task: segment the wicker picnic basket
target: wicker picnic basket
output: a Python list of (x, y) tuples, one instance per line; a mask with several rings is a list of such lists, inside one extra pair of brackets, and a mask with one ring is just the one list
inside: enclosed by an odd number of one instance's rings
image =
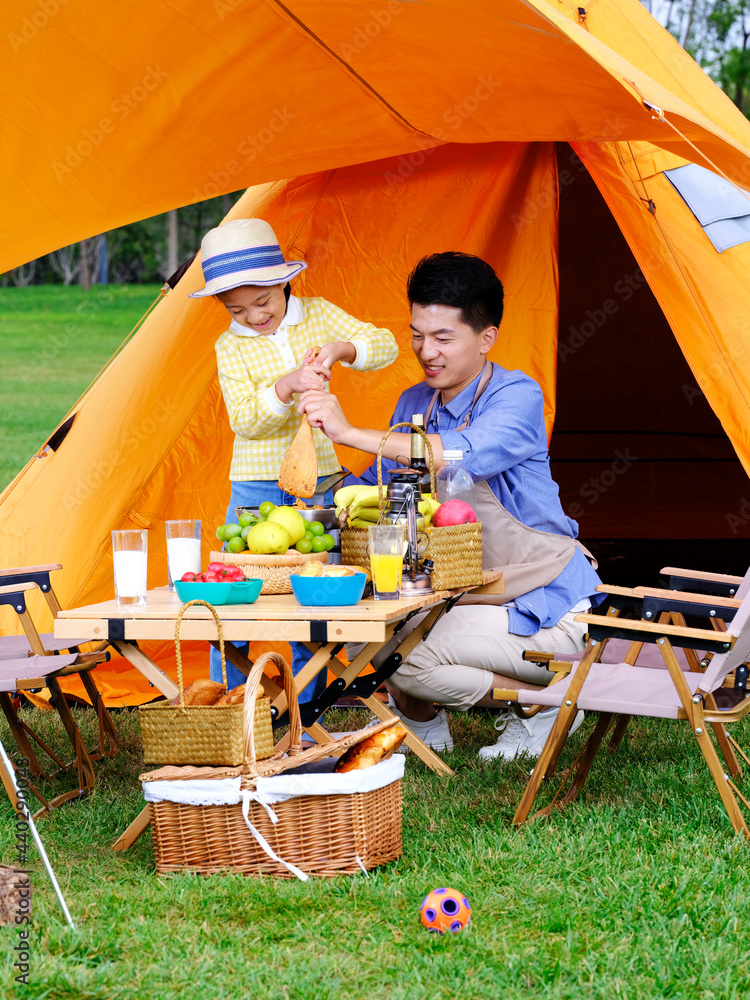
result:
[(303, 554), (294, 550), (289, 550), (285, 555), (263, 555), (246, 552), (236, 553), (221, 551), (211, 551), (211, 561), (223, 562), (241, 566), (246, 578), (263, 579), (261, 595), (292, 594), (290, 578), (293, 572), (298, 572), (301, 566), (310, 561), (328, 562), (328, 552)]
[[(187, 609), (197, 604), (208, 608), (216, 622), (221, 654), (222, 675), (225, 688), (227, 683), (223, 630), (218, 614), (210, 603), (195, 599), (183, 605), (178, 615), (175, 627), (175, 646), (180, 704), (174, 707), (167, 698), (139, 707), (145, 763), (154, 763), (178, 765), (239, 765), (245, 758), (243, 735), (243, 704), (228, 705), (188, 706), (184, 705), (184, 690), (180, 633), (180, 625)], [(254, 729), (254, 753), (258, 759), (269, 758), (274, 752), (271, 719), (271, 698), (253, 699), (256, 714)]]
[[(140, 776), (142, 783), (215, 779), (240, 776), (248, 819), (243, 816), (243, 804), (221, 805), (199, 805), (170, 801), (149, 801), (156, 866), (159, 874), (188, 870), (204, 874), (235, 872), (255, 876), (301, 877), (296, 873), (330, 876), (356, 873), (393, 860), (402, 854), (401, 824), (402, 799), (400, 778), (372, 791), (349, 794), (301, 794), (269, 807), (249, 797), (257, 792), (258, 781), (341, 751), (398, 721), (394, 719), (333, 742), (302, 751), (300, 716), (292, 673), (285, 659), (275, 652), (259, 656), (248, 678), (244, 709), (246, 758), (241, 768), (165, 768)], [(255, 720), (254, 696), (264, 668), (270, 661), (281, 669), (290, 717), (288, 756), (279, 751), (271, 760), (259, 761), (253, 749)], [(350, 779), (351, 774), (325, 776), (335, 779)], [(358, 774), (372, 772), (383, 765), (378, 764)]]
[[(425, 533), (429, 542), (424, 557), (433, 561), (432, 577), (432, 588), (437, 591), (477, 586), (483, 584), (482, 559), (482, 522), (468, 524), (426, 528)], [(341, 531), (342, 560), (344, 564), (370, 567), (367, 529), (346, 527)], [(387, 501), (382, 474), (382, 458), (384, 446), (389, 435), (398, 428), (408, 427), (424, 436), (430, 471), (432, 497), (436, 498), (433, 451), (429, 439), (421, 428), (408, 421), (391, 426), (381, 440), (377, 455), (377, 471), (381, 511)]]

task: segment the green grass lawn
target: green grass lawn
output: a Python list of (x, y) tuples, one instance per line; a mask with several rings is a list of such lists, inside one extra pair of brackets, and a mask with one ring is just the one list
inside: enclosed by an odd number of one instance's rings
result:
[[(596, 764), (581, 801), (565, 812), (514, 833), (510, 821), (528, 775), (529, 762), (481, 764), (475, 750), (494, 739), (490, 713), (452, 716), (456, 749), (446, 757), (456, 774), (442, 779), (409, 757), (404, 785), (404, 856), (366, 876), (302, 882), (237, 876), (156, 876), (149, 832), (128, 853), (114, 854), (109, 845), (142, 807), (137, 776), (142, 769), (137, 713), (124, 711), (114, 717), (124, 743), (118, 758), (98, 764), (98, 784), (92, 798), (59, 809), (39, 827), (78, 929), (69, 932), (38, 857), (33, 854), (34, 909), (30, 988), (12, 983), (14, 929), (3, 929), (7, 996), (98, 1000), (280, 998), (294, 1000), (405, 1000), (474, 998), (712, 998), (745, 998), (750, 991), (750, 960), (746, 932), (750, 911), (746, 843), (734, 836), (697, 748), (676, 725), (637, 721), (617, 755)], [(455, 886), (468, 896), (474, 916), (469, 931), (447, 938), (429, 934), (419, 925), (418, 908), (427, 890), (443, 885)], [(13, 860), (12, 812), (2, 801), (2, 861)], [(363, 712), (335, 713), (327, 720), (335, 728), (360, 725)], [(589, 718), (564, 753), (561, 764), (569, 763), (594, 721)], [(91, 711), (78, 714), (83, 733), (95, 732)], [(41, 713), (27, 708), (26, 717), (36, 726)], [(48, 730), (56, 720), (45, 714), (40, 721)]]
[(0, 489), (4, 488), (40, 447), (101, 369), (157, 295), (160, 286), (95, 286), (87, 293), (77, 286), (49, 286), (18, 288), (0, 288), (0, 394), (3, 400), (3, 417), (0, 426)]

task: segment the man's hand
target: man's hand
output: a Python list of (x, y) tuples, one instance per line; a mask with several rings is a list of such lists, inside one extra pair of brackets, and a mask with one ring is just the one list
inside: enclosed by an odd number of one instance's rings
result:
[(344, 444), (348, 433), (352, 430), (352, 426), (346, 417), (336, 396), (332, 394), (318, 390), (313, 389), (302, 393), (298, 409), (298, 413), (306, 413), (311, 426), (321, 428), (328, 438), (335, 443)]
[[(349, 342), (333, 342), (323, 346), (316, 360), (316, 363), (325, 367), (330, 370), (336, 361), (344, 361), (349, 364), (353, 363), (356, 359), (356, 348)], [(306, 353), (303, 360), (305, 364), (309, 364), (312, 359), (312, 347)]]
[(310, 364), (305, 364), (300, 368), (288, 373), (280, 378), (275, 384), (276, 392), (281, 402), (288, 403), (295, 392), (301, 394), (309, 390), (321, 389), (324, 383), (332, 378), (330, 368), (317, 362)]

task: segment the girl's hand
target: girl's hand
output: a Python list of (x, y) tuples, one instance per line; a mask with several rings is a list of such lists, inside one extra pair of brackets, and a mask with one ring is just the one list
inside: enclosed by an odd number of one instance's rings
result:
[(329, 368), (321, 364), (317, 361), (312, 364), (307, 364), (281, 377), (275, 384), (276, 392), (281, 402), (288, 403), (294, 393), (302, 393), (308, 390), (316, 389), (321, 390), (325, 383), (331, 379), (331, 372)]
[[(344, 361), (351, 364), (356, 360), (356, 350), (353, 344), (349, 342), (333, 342), (323, 346), (316, 360), (316, 363), (324, 366), (330, 370), (336, 361)], [(306, 353), (303, 360), (305, 365), (310, 364), (312, 360), (312, 347)]]

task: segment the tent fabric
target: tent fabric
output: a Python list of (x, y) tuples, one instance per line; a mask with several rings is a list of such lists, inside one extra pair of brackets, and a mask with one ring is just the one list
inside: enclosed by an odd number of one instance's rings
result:
[[(294, 286), (296, 294), (323, 295), (357, 316), (393, 330), (402, 351), (397, 363), (381, 373), (336, 373), (334, 387), (353, 421), (385, 427), (399, 392), (421, 375), (410, 353), (404, 290), (407, 273), (422, 254), (450, 248), (477, 253), (494, 265), (507, 287), (507, 312), (493, 359), (531, 374), (544, 388), (548, 432), (553, 431), (562, 343), (558, 336), (559, 206), (567, 182), (557, 169), (556, 142), (569, 142), (595, 183), (666, 319), (692, 375), (746, 469), (750, 469), (747, 300), (748, 245), (718, 255), (663, 171), (694, 163), (746, 185), (750, 176), (750, 124), (635, 0), (598, 0), (581, 18), (575, 3), (513, 0), (425, 0), (419, 3), (253, 2), (178, 0), (127, 5), (77, 0), (43, 10), (12, 0), (0, 12), (8, 73), (0, 122), (4, 151), (0, 177), (12, 197), (4, 212), (0, 268), (10, 268), (49, 250), (146, 216), (253, 184), (227, 218), (262, 216), (274, 225), (286, 255), (309, 262)], [(112, 598), (111, 528), (149, 527), (149, 586), (166, 584), (165, 518), (200, 517), (204, 525), (204, 560), (226, 507), (232, 438), (215, 374), (214, 340), (226, 328), (226, 314), (215, 301), (187, 299), (202, 284), (197, 261), (80, 401), (70, 431), (56, 450), (41, 451), (0, 498), (3, 565), (63, 562), (57, 590), (65, 607)], [(120, 660), (97, 669), (98, 682), (110, 704), (148, 700), (155, 692)], [(145, 648), (173, 676), (173, 652), (167, 643)], [(371, 457), (340, 449), (341, 460), (358, 472)], [(59, 526), (53, 547), (32, 526), (51, 521)], [(205, 672), (205, 653), (195, 653), (187, 675)], [(617, 537), (612, 520), (600, 519), (596, 529)], [(624, 371), (603, 371), (598, 377), (624, 383)], [(585, 368), (585, 350), (564, 362)], [(735, 520), (741, 533), (750, 521), (740, 508)]]
[[(7, 70), (3, 96), (0, 189), (14, 194), (2, 223), (10, 238), (0, 243), (0, 271), (82, 238), (226, 191), (410, 152), (446, 142), (647, 140), (709, 167), (708, 157), (739, 182), (747, 178), (750, 126), (669, 36), (634, 1), (598, 0), (579, 24), (574, 3), (509, 0), (424, 0), (420, 4), (391, 0), (374, 9), (368, 0), (291, 0), (286, 5), (270, 0), (214, 0), (142, 0), (124, 5), (108, 0), (72, 0), (31, 7), (23, 0), (7, 0), (0, 12), (0, 49)], [(666, 113), (666, 122), (644, 105), (644, 99)]]

